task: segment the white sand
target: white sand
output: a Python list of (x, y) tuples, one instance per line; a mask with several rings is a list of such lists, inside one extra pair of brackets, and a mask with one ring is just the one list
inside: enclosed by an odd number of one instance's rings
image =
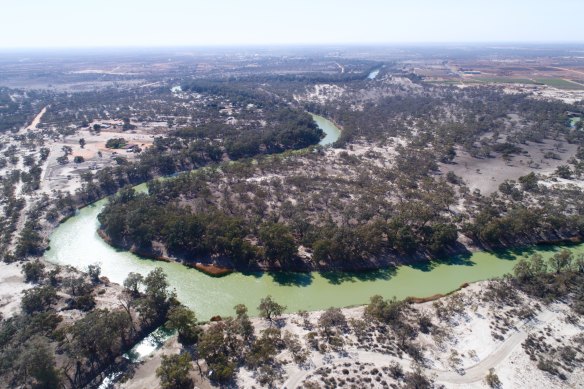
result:
[(20, 312), (20, 303), (23, 291), (32, 287), (34, 285), (25, 283), (24, 278), (21, 272), (21, 265), (17, 263), (8, 264), (0, 261), (0, 312), (4, 318), (10, 317)]

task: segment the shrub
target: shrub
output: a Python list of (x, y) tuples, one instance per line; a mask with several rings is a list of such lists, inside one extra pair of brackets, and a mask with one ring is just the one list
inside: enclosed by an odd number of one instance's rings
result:
[(495, 372), (493, 368), (492, 368), (488, 370), (490, 371), (489, 372), (485, 378), (485, 380), (488, 386), (492, 388), (500, 388), (501, 386), (501, 382), (498, 376)]

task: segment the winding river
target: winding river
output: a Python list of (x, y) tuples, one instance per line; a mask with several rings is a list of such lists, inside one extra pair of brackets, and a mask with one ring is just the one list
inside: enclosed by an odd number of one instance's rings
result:
[[(551, 256), (558, 247), (541, 247), (496, 253), (477, 252), (470, 255), (451, 258), (445, 261), (363, 273), (256, 273), (248, 274), (236, 273), (220, 278), (212, 278), (194, 269), (187, 268), (180, 264), (160, 262), (140, 258), (128, 252), (116, 250), (105, 243), (96, 233), (98, 226), (97, 216), (106, 203), (105, 199), (84, 208), (57, 228), (50, 237), (50, 248), (44, 256), (47, 261), (62, 265), (70, 265), (83, 270), (90, 264), (100, 263), (103, 275), (108, 277), (112, 282), (122, 283), (129, 272), (147, 273), (158, 266), (163, 268), (180, 301), (194, 310), (200, 320), (207, 320), (214, 315), (232, 315), (235, 304), (244, 303), (249, 307), (251, 314), (255, 314), (259, 300), (269, 294), (279, 302), (287, 306), (289, 311), (325, 309), (332, 306), (340, 307), (367, 303), (372, 295), (378, 294), (387, 297), (427, 296), (439, 293), (446, 293), (465, 283), (501, 276), (511, 271), (516, 258), (537, 251), (545, 257)], [(327, 145), (333, 143), (341, 132), (332, 122), (313, 114), (316, 123), (328, 134), (320, 144)], [(571, 246), (573, 251), (584, 252), (584, 245)], [(145, 190), (145, 183), (136, 188)]]

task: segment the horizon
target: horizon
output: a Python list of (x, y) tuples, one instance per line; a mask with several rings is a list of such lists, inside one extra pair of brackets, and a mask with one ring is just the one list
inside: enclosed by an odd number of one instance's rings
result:
[(0, 21), (0, 49), (52, 49), (131, 48), (240, 47), (324, 46), (338, 45), (367, 46), (465, 44), (575, 44), (584, 43), (584, 33), (576, 22), (564, 21), (566, 14), (575, 15), (584, 13), (584, 3), (574, 0), (558, 0), (552, 6), (543, 0), (537, 1), (518, 0), (511, 3), (501, 0), (480, 0), (471, 5), (464, 1), (448, 0), (437, 3), (430, 0), (421, 0), (415, 5), (402, 4), (396, 1), (364, 0), (357, 5), (347, 0), (323, 0), (319, 1), (271, 2), (267, 0), (251, 0), (245, 3), (232, 0), (221, 0), (211, 3), (199, 1), (171, 0), (164, 2), (129, 0), (119, 4), (113, 0), (91, 1), (80, 3), (69, 0), (57, 0), (50, 2), (31, 0), (24, 3), (13, 3), (5, 6)]
[(73, 52), (92, 51), (155, 50), (165, 51), (170, 50), (218, 49), (232, 50), (239, 49), (344, 49), (377, 48), (381, 49), (392, 48), (435, 48), (440, 47), (452, 49), (460, 48), (469, 49), (509, 49), (536, 48), (544, 49), (562, 47), (577, 48), (581, 45), (584, 51), (584, 40), (579, 41), (519, 41), (515, 42), (499, 41), (486, 41), (464, 42), (451, 41), (437, 42), (422, 41), (416, 42), (365, 42), (353, 43), (349, 42), (327, 43), (281, 43), (231, 44), (227, 43), (223, 44), (165, 45), (135, 45), (119, 46), (113, 45), (81, 46), (48, 46), (0, 47), (0, 52)]

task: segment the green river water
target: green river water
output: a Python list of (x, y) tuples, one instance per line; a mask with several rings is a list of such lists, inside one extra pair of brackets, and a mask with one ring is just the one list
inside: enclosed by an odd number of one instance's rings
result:
[[(541, 247), (503, 252), (497, 254), (481, 252), (423, 265), (403, 266), (396, 269), (362, 273), (260, 273), (248, 274), (236, 273), (220, 278), (214, 278), (179, 264), (142, 259), (128, 252), (116, 250), (104, 242), (97, 234), (98, 223), (97, 216), (106, 203), (105, 199), (84, 208), (57, 228), (50, 237), (50, 249), (45, 254), (45, 260), (56, 264), (71, 265), (84, 271), (89, 264), (100, 263), (103, 275), (113, 282), (122, 283), (129, 272), (147, 273), (158, 266), (163, 268), (180, 301), (194, 310), (200, 320), (206, 320), (215, 315), (232, 315), (234, 305), (241, 303), (246, 304), (253, 315), (261, 298), (269, 294), (278, 302), (287, 306), (289, 311), (325, 309), (332, 306), (339, 307), (367, 303), (372, 295), (378, 294), (387, 297), (404, 298), (410, 296), (424, 297), (439, 293), (447, 293), (465, 283), (502, 276), (512, 270), (516, 258), (536, 251), (547, 257), (560, 247)], [(321, 144), (330, 144), (336, 140), (340, 132), (330, 121), (315, 115), (315, 120), (328, 135)], [(577, 252), (584, 252), (584, 245), (570, 247)], [(145, 191), (145, 183), (136, 188)]]

